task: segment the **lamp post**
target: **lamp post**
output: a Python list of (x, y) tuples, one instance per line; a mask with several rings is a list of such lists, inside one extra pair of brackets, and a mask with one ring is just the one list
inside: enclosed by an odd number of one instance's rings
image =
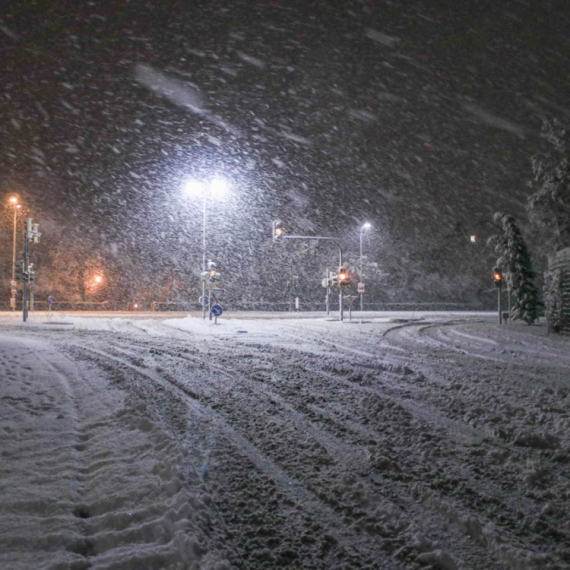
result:
[[(363, 269), (363, 232), (371, 227), (370, 223), (366, 222), (360, 229), (360, 283), (364, 286)], [(360, 307), (361, 313), (363, 310), (363, 297), (364, 293), (360, 291)]]
[[(203, 222), (202, 251), (202, 272), (204, 275), (207, 271), (207, 250), (206, 246), (207, 224), (207, 205), (208, 197), (219, 198), (223, 198), (227, 191), (227, 182), (222, 178), (214, 178), (209, 184), (205, 184), (197, 180), (190, 180), (185, 185), (185, 190), (186, 194), (192, 197), (202, 197), (203, 203), (203, 210), (202, 214)], [(206, 283), (204, 279), (202, 281), (202, 298), (201, 296), (203, 320), (205, 320), (206, 316), (206, 305), (204, 301), (206, 294)]]
[(13, 248), (12, 263), (11, 286), (11, 296), (10, 305), (13, 312), (16, 308), (16, 291), (15, 272), (16, 250), (16, 243), (17, 221), (17, 213), (21, 206), (22, 205), (18, 203), (18, 199), (15, 195), (8, 200), (14, 209), (13, 228)]

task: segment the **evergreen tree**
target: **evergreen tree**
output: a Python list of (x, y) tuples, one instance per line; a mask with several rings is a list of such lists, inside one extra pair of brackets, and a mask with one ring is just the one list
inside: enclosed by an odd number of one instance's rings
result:
[(543, 305), (540, 299), (538, 290), (534, 283), (535, 276), (529, 252), (521, 233), (513, 217), (502, 213), (496, 213), (494, 217), (495, 221), (501, 224), (503, 232), (501, 236), (493, 236), (490, 241), (495, 244), (495, 249), (499, 256), (496, 264), (507, 272), (507, 277), (510, 287), (516, 298), (516, 302), (511, 311), (511, 318), (524, 320), (529, 325), (533, 323), (538, 319), (540, 311)]
[(534, 176), (530, 186), (536, 190), (529, 198), (527, 207), (532, 220), (548, 231), (548, 239), (550, 248), (560, 249), (570, 246), (570, 130), (556, 120), (552, 122), (547, 121), (543, 122), (542, 135), (551, 145), (551, 152), (541, 157), (533, 157), (532, 166)]

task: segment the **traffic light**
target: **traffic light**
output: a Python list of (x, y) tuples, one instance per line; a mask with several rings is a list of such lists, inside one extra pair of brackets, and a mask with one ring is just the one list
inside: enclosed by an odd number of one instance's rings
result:
[(24, 261), (22, 260), (16, 260), (15, 263), (15, 280), (18, 281), (24, 281)]
[(16, 260), (15, 265), (15, 280), (22, 282), (30, 282), (35, 280), (35, 272), (33, 266), (33, 264), (29, 264), (27, 272), (24, 272), (24, 260)]
[(214, 262), (210, 260), (208, 262), (208, 267), (207, 276), (209, 281), (212, 282), (219, 280), (220, 276), (220, 275), (217, 270), (217, 266), (215, 262)]
[(349, 284), (349, 277), (346, 269), (341, 267), (338, 272), (337, 277), (337, 281), (340, 286), (347, 285)]
[(494, 282), (496, 287), (501, 287), (503, 277), (501, 268), (495, 267), (493, 271), (494, 271), (493, 278), (494, 278)]
[(38, 225), (37, 223), (32, 225), (31, 239), (32, 239), (35, 244), (40, 243), (40, 240), (41, 234), (39, 231), (39, 223)]
[(39, 223), (33, 223), (33, 218), (29, 218), (24, 221), (24, 227), (25, 239), (30, 242), (33, 241), (33, 243), (40, 243), (41, 234), (39, 230)]
[(273, 242), (277, 242), (282, 240), (284, 236), (284, 231), (283, 226), (281, 221), (273, 221), (272, 226), (273, 224)]

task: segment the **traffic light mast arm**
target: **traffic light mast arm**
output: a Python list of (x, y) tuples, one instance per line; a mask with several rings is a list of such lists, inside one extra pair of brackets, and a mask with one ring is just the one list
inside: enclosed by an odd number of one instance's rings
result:
[(339, 266), (342, 266), (342, 249), (339, 243), (337, 238), (321, 236), (296, 236), (282, 235), (280, 239), (284, 240), (288, 239), (303, 240), (308, 241), (306, 240), (319, 241), (331, 241), (335, 242), (339, 250)]
[[(343, 264), (343, 254), (341, 246), (338, 239), (336, 238), (325, 236), (291, 236), (285, 235), (282, 222), (279, 220), (273, 221), (273, 238), (274, 242), (286, 239), (292, 239), (308, 241), (333, 241), (337, 245), (339, 252), (339, 268), (341, 268)], [(343, 291), (340, 287), (339, 296), (339, 320), (343, 322)]]

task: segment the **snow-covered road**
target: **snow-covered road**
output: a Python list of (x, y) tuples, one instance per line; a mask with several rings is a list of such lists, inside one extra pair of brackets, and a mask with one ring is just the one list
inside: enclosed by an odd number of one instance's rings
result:
[(9, 315), (0, 316), (0, 569), (218, 569), (240, 568), (513, 569), (561, 569), (570, 567), (570, 344), (569, 339), (548, 337), (544, 326), (496, 325), (492, 315), (431, 314), (367, 315), (363, 322), (339, 322), (322, 318), (223, 318), (217, 326), (197, 318), (94, 318), (35, 314), (25, 326)]

